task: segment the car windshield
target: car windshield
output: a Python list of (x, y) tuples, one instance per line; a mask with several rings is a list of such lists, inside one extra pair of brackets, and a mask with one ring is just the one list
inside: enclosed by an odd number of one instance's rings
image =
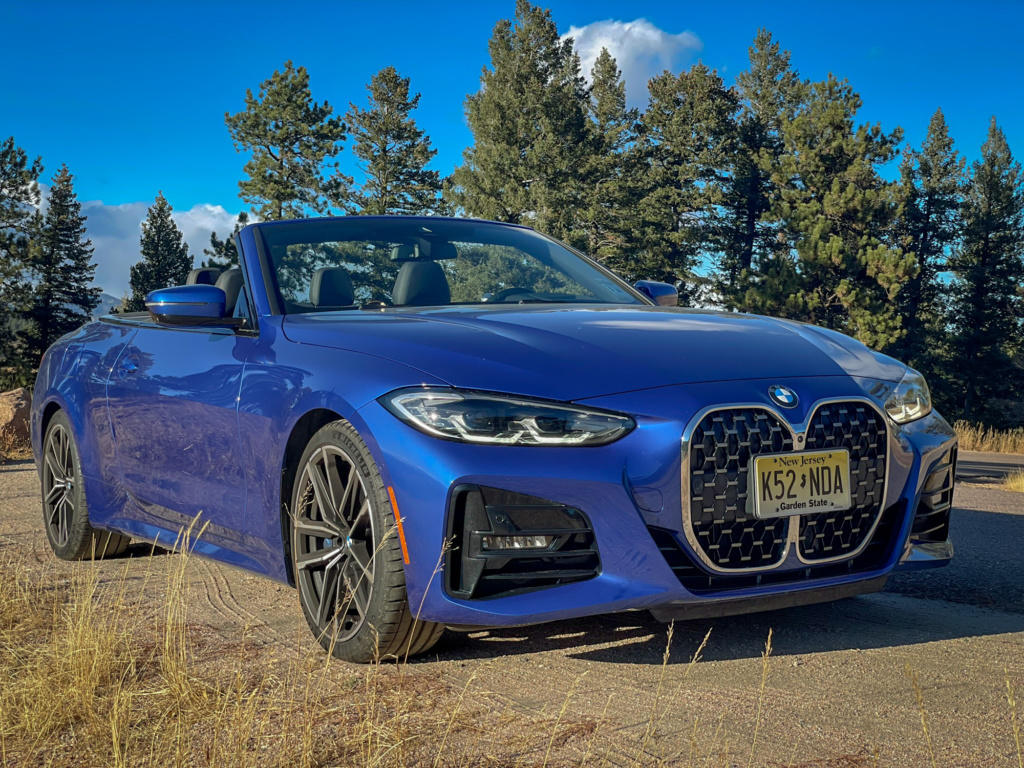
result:
[(259, 226), (283, 309), (286, 314), (368, 308), (527, 303), (565, 303), (644, 304), (639, 295), (580, 255), (529, 229), (468, 220), (434, 218), (348, 217), (332, 219), (274, 223)]

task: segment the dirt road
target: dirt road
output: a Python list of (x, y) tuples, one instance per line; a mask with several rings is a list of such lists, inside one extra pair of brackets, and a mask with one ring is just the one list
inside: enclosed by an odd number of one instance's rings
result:
[[(958, 555), (951, 567), (937, 571), (891, 578), (885, 592), (829, 605), (791, 609), (770, 614), (677, 624), (668, 667), (662, 665), (667, 629), (644, 613), (623, 614), (506, 631), (447, 635), (429, 658), (410, 664), (414, 674), (439, 676), (459, 687), (475, 673), (468, 696), (504, 722), (521, 715), (556, 717), (571, 691), (561, 722), (597, 725), (605, 751), (624, 765), (636, 754), (654, 711), (658, 730), (646, 749), (664, 755), (670, 764), (687, 765), (691, 754), (720, 753), (727, 743), (732, 765), (856, 766), (885, 765), (931, 765), (909, 668), (918, 672), (936, 763), (942, 766), (1017, 766), (1004, 674), (1018, 687), (1018, 719), (1024, 719), (1024, 497), (984, 485), (959, 485), (952, 531)], [(310, 639), (292, 590), (196, 558), (191, 565), (191, 620), (228, 643), (245, 633), (285, 654), (309, 648)], [(42, 532), (37, 480), (33, 465), (24, 462), (0, 468), (0, 546), (31, 563), (50, 564), (53, 558)], [(100, 564), (111, 576), (127, 567), (129, 576), (157, 600), (163, 581), (145, 578), (165, 556)], [(749, 760), (762, 680), (761, 654), (770, 628), (773, 632), (773, 647), (754, 759)], [(710, 628), (711, 636), (702, 660), (687, 673), (687, 662)]]

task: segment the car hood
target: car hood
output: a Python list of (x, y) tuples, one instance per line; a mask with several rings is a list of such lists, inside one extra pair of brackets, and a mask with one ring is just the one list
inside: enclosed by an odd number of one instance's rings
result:
[(284, 334), (290, 341), (359, 352), (398, 361), (457, 387), (515, 393), (564, 401), (670, 385), (751, 378), (774, 378), (782, 382), (800, 377), (853, 376), (898, 382), (907, 368), (901, 363), (874, 352), (849, 337), (813, 326), (759, 316), (677, 308), (622, 306), (550, 307), (515, 305), (508, 307), (461, 307), (415, 310), (358, 311), (288, 315), (282, 324)]

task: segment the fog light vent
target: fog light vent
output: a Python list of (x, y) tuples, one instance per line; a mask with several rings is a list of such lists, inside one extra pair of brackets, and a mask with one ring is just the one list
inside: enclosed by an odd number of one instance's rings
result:
[(448, 593), (462, 599), (494, 598), (593, 578), (599, 573), (600, 563), (591, 523), (582, 511), (544, 499), (494, 488), (462, 484), (454, 489), (448, 516), (448, 549), (445, 562), (445, 582)]
[(953, 501), (957, 455), (957, 448), (953, 447), (931, 469), (925, 481), (911, 531), (911, 539), (920, 542), (943, 542), (949, 538), (950, 517)]

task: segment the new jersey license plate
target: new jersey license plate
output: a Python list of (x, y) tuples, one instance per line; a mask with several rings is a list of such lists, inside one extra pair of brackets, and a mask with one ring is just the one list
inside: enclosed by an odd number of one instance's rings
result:
[(851, 505), (850, 484), (850, 458), (848, 449), (832, 450), (758, 456), (754, 458), (751, 482), (754, 517), (762, 519), (849, 509)]

